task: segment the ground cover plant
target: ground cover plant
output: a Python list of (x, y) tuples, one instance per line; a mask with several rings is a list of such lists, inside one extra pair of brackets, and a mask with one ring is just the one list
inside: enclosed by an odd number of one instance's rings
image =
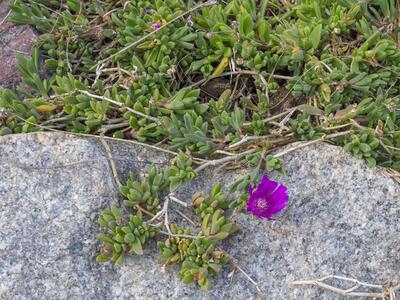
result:
[[(279, 148), (298, 141), (326, 141), (341, 146), (373, 167), (377, 165), (400, 172), (400, 48), (400, 4), (394, 0), (323, 0), (319, 1), (247, 0), (208, 1), (158, 0), (107, 1), (93, 0), (17, 0), (11, 5), (12, 13), (11, 20), (17, 24), (32, 24), (40, 33), (40, 38), (30, 58), (17, 53), (19, 71), (25, 84), (14, 89), (0, 89), (0, 135), (45, 130), (62, 130), (74, 133), (102, 135), (141, 142), (177, 155), (170, 166), (158, 171), (152, 166), (142, 178), (134, 176), (119, 188), (125, 199), (124, 208), (115, 207), (101, 215), (100, 223), (106, 230), (100, 237), (104, 244), (97, 260), (121, 264), (126, 251), (143, 254), (143, 245), (160, 233), (169, 236), (158, 244), (165, 266), (179, 262), (182, 267), (179, 273), (184, 283), (196, 282), (205, 290), (210, 286), (209, 275), (217, 274), (230, 257), (217, 244), (239, 229), (230, 220), (231, 210), (246, 209), (255, 216), (269, 218), (284, 207), (286, 194), (281, 191), (273, 198), (262, 195), (254, 199), (256, 184), (262, 190), (268, 180), (261, 176), (266, 171), (285, 171)], [(229, 187), (229, 197), (216, 185), (208, 195), (195, 194), (190, 207), (201, 226), (193, 236), (190, 232), (196, 230), (168, 224), (168, 202), (185, 204), (173, 195), (182, 183), (191, 180), (204, 168), (216, 165), (229, 168), (252, 167), (253, 171)], [(270, 200), (260, 204), (257, 199)]]

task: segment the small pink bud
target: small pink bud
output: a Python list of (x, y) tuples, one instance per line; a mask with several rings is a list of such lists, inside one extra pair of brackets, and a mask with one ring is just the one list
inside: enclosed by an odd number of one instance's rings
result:
[(151, 26), (152, 30), (158, 30), (161, 26), (161, 25), (157, 23), (153, 23)]

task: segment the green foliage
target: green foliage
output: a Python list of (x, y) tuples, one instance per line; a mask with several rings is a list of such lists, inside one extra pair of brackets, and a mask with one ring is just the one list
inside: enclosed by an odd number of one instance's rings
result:
[(37, 48), (34, 48), (32, 52), (32, 57), (27, 59), (21, 53), (17, 53), (16, 57), (18, 62), (17, 68), (21, 75), (25, 83), (31, 88), (39, 92), (40, 95), (44, 97), (48, 97), (48, 92), (49, 88), (47, 80), (41, 80), (39, 73), (39, 52)]
[(114, 207), (109, 211), (104, 212), (99, 219), (99, 224), (103, 227), (107, 229), (107, 233), (99, 233), (99, 239), (104, 243), (97, 258), (97, 262), (104, 262), (111, 261), (120, 266), (122, 265), (124, 257), (126, 251), (140, 255), (143, 254), (142, 246), (156, 235), (157, 229), (153, 228), (142, 222), (142, 214), (139, 210), (136, 215), (130, 215), (129, 220), (124, 219), (122, 212), (116, 207)]
[(169, 189), (173, 192), (178, 189), (181, 184), (194, 178), (196, 175), (192, 167), (192, 160), (187, 157), (184, 153), (179, 153), (175, 160), (172, 164), (167, 170), (167, 174), (169, 178)]
[(128, 199), (124, 200), (124, 205), (129, 207), (133, 207), (138, 204), (142, 204), (146, 205), (146, 209), (150, 211), (155, 211), (160, 202), (159, 193), (166, 189), (169, 185), (169, 180), (167, 170), (157, 170), (155, 166), (151, 164), (148, 174), (140, 176), (140, 181), (136, 181), (133, 174), (132, 175), (125, 185), (120, 186), (120, 192)]
[[(100, 221), (106, 232), (100, 236), (104, 246), (97, 260), (121, 264), (126, 251), (142, 254), (142, 246), (160, 230), (150, 226), (137, 208), (155, 214), (163, 207), (165, 197), (196, 176), (192, 163), (238, 167), (248, 163), (254, 169), (232, 185), (230, 191), (237, 196), (231, 203), (217, 184), (207, 197), (196, 193), (192, 200), (193, 208), (203, 226), (196, 238), (173, 236), (158, 244), (165, 264), (182, 263), (180, 274), (184, 283), (196, 282), (205, 290), (210, 286), (209, 276), (219, 273), (222, 265), (227, 262), (227, 256), (215, 245), (236, 230), (224, 210), (228, 208), (244, 208), (248, 197), (248, 187), (260, 179), (261, 171), (283, 171), (282, 161), (269, 153), (293, 142), (331, 136), (330, 141), (342, 146), (356, 157), (367, 161), (370, 166), (378, 165), (400, 171), (400, 95), (399, 2), (391, 0), (354, 1), (348, 0), (299, 1), (255, 0), (229, 0), (210, 5), (193, 1), (173, 0), (103, 1), (16, 0), (10, 6), (12, 10), (11, 19), (15, 24), (32, 24), (40, 33), (40, 38), (30, 58), (17, 54), (18, 68), (24, 83), (15, 90), (0, 88), (0, 135), (43, 130), (49, 128), (79, 133), (104, 134), (119, 138), (131, 139), (179, 152), (168, 168), (160, 169), (151, 166), (145, 175), (131, 177), (120, 189), (124, 197), (124, 211), (115, 208), (103, 214)], [(171, 227), (175, 235), (190, 235), (190, 229)]]
[(233, 233), (238, 230), (238, 227), (227, 219), (223, 214), (223, 209), (216, 209), (213, 213), (209, 213), (205, 215), (202, 219), (202, 230), (204, 235), (214, 240), (221, 240), (227, 238), (229, 234)]
[(222, 266), (227, 263), (228, 259), (227, 254), (218, 248), (217, 244), (228, 237), (239, 229), (229, 218), (225, 212), (229, 205), (226, 194), (221, 192), (221, 184), (215, 185), (210, 194), (204, 196), (199, 193), (193, 194), (192, 201), (195, 212), (201, 219), (201, 231), (195, 236), (190, 238), (190, 228), (180, 228), (175, 224), (171, 225), (171, 231), (178, 236), (168, 238), (167, 240), (158, 242), (158, 246), (161, 252), (161, 257), (166, 265), (181, 263), (181, 269), (179, 273), (183, 282), (186, 284), (197, 282), (203, 290), (208, 290), (210, 286), (210, 281), (209, 276), (218, 274), (222, 270)]
[[(128, 252), (140, 255), (144, 253), (143, 246), (158, 234), (162, 226), (168, 226), (168, 239), (158, 241), (161, 257), (166, 266), (179, 263), (182, 267), (179, 274), (185, 284), (197, 282), (203, 290), (208, 290), (211, 283), (209, 277), (220, 273), (224, 264), (228, 263), (228, 257), (226, 253), (218, 248), (218, 243), (227, 238), (239, 229), (230, 219), (225, 210), (229, 207), (228, 196), (221, 191), (221, 184), (217, 184), (208, 195), (194, 194), (192, 199), (194, 212), (198, 217), (202, 225), (200, 231), (193, 237), (189, 228), (180, 228), (175, 224), (169, 225), (165, 222), (157, 225), (152, 223), (158, 216), (162, 217), (166, 213), (165, 202), (160, 201), (162, 192), (169, 189), (169, 198), (173, 191), (177, 189), (178, 185), (171, 185), (171, 179), (178, 177), (181, 182), (194, 176), (190, 160), (181, 152), (176, 158), (172, 166), (157, 170), (154, 166), (150, 167), (147, 173), (141, 177), (140, 182), (136, 181), (132, 173), (126, 184), (121, 186), (120, 190), (123, 196), (128, 199), (123, 202), (130, 211), (133, 206), (136, 214), (114, 207), (109, 211), (103, 212), (99, 219), (99, 224), (106, 230), (98, 235), (103, 244), (97, 257), (97, 262), (112, 262), (121, 267), (125, 256)], [(138, 205), (146, 205), (146, 215), (151, 209), (156, 214), (155, 208), (165, 207), (154, 217), (148, 220), (142, 213), (143, 206), (138, 209)], [(177, 171), (188, 172), (188, 177), (179, 178)]]
[(365, 129), (367, 130), (362, 130), (358, 133), (351, 136), (345, 143), (344, 147), (347, 151), (351, 152), (354, 156), (360, 159), (365, 158), (369, 166), (374, 167), (376, 164), (376, 158), (378, 154), (375, 150), (379, 147), (379, 141), (371, 130)]
[(229, 204), (230, 208), (245, 208), (246, 206), (246, 201), (247, 201), (249, 197), (249, 193), (248, 191), (250, 186), (255, 183), (258, 182), (261, 178), (259, 170), (255, 170), (244, 176), (240, 178), (235, 182), (231, 185), (230, 190), (231, 193), (234, 193), (239, 196), (233, 201)]
[(228, 198), (227, 195), (221, 192), (221, 188), (222, 188), (221, 184), (216, 184), (213, 188), (210, 194), (206, 197), (198, 193), (193, 195), (192, 199), (192, 203), (195, 208), (195, 212), (204, 219), (208, 214), (212, 215), (216, 210), (221, 209), (227, 209), (229, 206)]
[[(55, 75), (43, 81), (36, 48), (31, 59), (18, 55), (18, 68), (29, 90), (19, 87), (19, 95), (3, 89), (0, 93), (1, 107), (11, 111), (9, 118), (1, 121), (1, 133), (38, 131), (42, 123), (73, 132), (94, 133), (104, 132), (115, 137), (133, 139), (149, 143), (163, 142), (173, 150), (181, 150), (195, 156), (209, 156), (220, 150), (226, 150), (247, 135), (273, 135), (275, 124), (266, 122), (275, 108), (270, 98), (280, 90), (287, 89), (287, 95), (279, 101), (284, 103), (289, 94), (304, 102), (306, 98), (319, 113), (318, 118), (294, 115), (286, 124), (300, 141), (322, 137), (321, 128), (339, 125), (354, 118), (357, 123), (373, 130), (382, 122), (383, 136), (377, 136), (380, 142), (375, 151), (377, 164), (397, 169), (399, 152), (396, 139), (399, 130), (398, 101), (400, 91), (397, 83), (400, 72), (400, 51), (398, 47), (399, 21), (399, 6), (396, 1), (382, 0), (359, 2), (344, 0), (330, 0), (315, 2), (304, 0), (282, 5), (281, 1), (251, 1), (235, 0), (196, 9), (194, 1), (168, 0), (127, 2), (122, 6), (95, 1), (70, 0), (62, 4), (56, 0), (25, 1), (17, 0), (11, 5), (13, 22), (20, 24), (33, 24), (41, 33), (38, 47), (43, 54), (45, 68)], [(273, 147), (274, 143), (258, 143), (260, 153)], [(230, 83), (220, 91), (215, 77)], [(356, 107), (356, 112), (349, 115), (341, 115), (350, 107)], [(234, 71), (230, 80), (224, 74), (229, 71)], [(280, 169), (270, 162), (267, 169)]]
[(203, 156), (210, 153), (214, 150), (215, 146), (214, 142), (207, 136), (208, 132), (208, 123), (204, 121), (203, 117), (198, 115), (194, 112), (188, 112), (183, 116), (183, 120), (181, 120), (174, 114), (171, 115), (168, 126), (168, 132), (170, 136), (171, 140), (171, 144), (170, 149), (173, 150), (179, 149), (184, 150), (186, 148), (190, 151), (198, 155)]
[(312, 140), (321, 138), (324, 134), (320, 131), (320, 127), (318, 126), (314, 126), (311, 121), (311, 117), (306, 113), (304, 113), (300, 115), (295, 119), (291, 120), (291, 124), (293, 132), (294, 132), (295, 136), (302, 140)]
[(282, 160), (278, 158), (276, 158), (271, 155), (270, 155), (266, 157), (266, 170), (269, 172), (274, 171), (278, 171), (283, 174), (284, 173), (282, 164)]
[(191, 90), (183, 89), (178, 92), (171, 98), (170, 103), (165, 106), (172, 110), (175, 114), (184, 115), (189, 112), (193, 111), (200, 115), (207, 111), (208, 105), (199, 103), (198, 98), (200, 94), (200, 90)]
[[(181, 269), (178, 274), (179, 274), (183, 283), (188, 284), (195, 282), (204, 290), (207, 291), (211, 284), (209, 276), (220, 274), (222, 267), (228, 261), (226, 253), (217, 249), (215, 240), (198, 235), (200, 236), (198, 238), (190, 239), (178, 237), (171, 237), (164, 241), (159, 241), (158, 246), (160, 250), (162, 259), (166, 265), (181, 263)], [(189, 229), (178, 228), (175, 224), (171, 225), (171, 230), (173, 234), (191, 234)]]

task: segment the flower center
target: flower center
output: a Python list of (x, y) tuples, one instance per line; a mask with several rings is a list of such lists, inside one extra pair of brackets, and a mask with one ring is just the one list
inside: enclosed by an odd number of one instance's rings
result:
[(261, 210), (266, 210), (268, 206), (268, 204), (266, 200), (267, 199), (259, 198), (257, 201), (257, 207)]

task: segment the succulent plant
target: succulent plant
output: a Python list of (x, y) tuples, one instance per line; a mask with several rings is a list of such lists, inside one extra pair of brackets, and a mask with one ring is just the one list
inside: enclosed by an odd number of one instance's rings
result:
[(41, 35), (30, 57), (17, 54), (18, 68), (24, 83), (15, 90), (0, 88), (0, 135), (31, 132), (49, 129), (96, 135), (101, 133), (115, 138), (133, 140), (144, 143), (155, 149), (175, 155), (169, 166), (161, 169), (151, 166), (145, 175), (131, 177), (120, 189), (124, 197), (124, 210), (115, 208), (104, 213), (100, 219), (106, 232), (99, 237), (104, 243), (98, 260), (120, 263), (128, 250), (140, 254), (143, 244), (162, 230), (147, 223), (149, 215), (161, 216), (164, 212), (165, 199), (207, 166), (238, 168), (250, 165), (254, 168), (229, 188), (236, 200), (230, 201), (217, 184), (209, 195), (194, 195), (192, 208), (204, 226), (195, 238), (186, 238), (178, 235), (190, 236), (189, 228), (171, 227), (174, 235), (159, 244), (165, 263), (182, 263), (180, 275), (185, 283), (196, 282), (205, 290), (210, 286), (209, 275), (216, 274), (227, 260), (225, 254), (217, 249), (216, 244), (237, 230), (224, 210), (229, 208), (244, 209), (249, 196), (249, 187), (260, 181), (262, 172), (283, 171), (282, 160), (271, 153), (293, 142), (304, 140), (328, 139), (373, 166), (377, 165), (400, 171), (400, 95), (399, 2), (391, 0), (354, 1), (350, 0), (299, 1), (261, 0), (194, 1), (170, 0), (100, 1), (16, 0), (10, 6), (13, 23), (34, 25)]

